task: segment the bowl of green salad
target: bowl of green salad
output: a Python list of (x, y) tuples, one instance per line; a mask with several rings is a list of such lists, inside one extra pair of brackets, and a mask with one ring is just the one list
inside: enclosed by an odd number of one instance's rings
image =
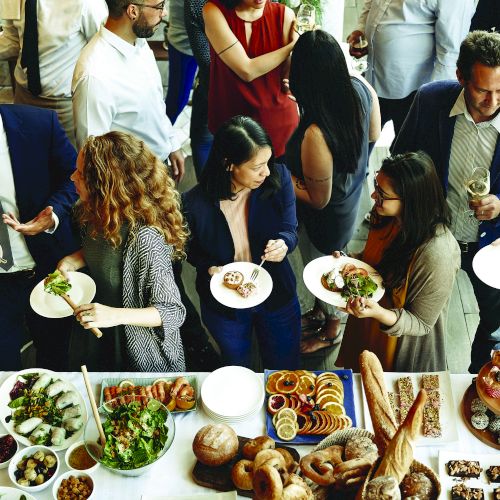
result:
[(98, 429), (94, 418), (89, 418), (84, 433), (84, 444), (91, 457), (107, 469), (125, 476), (140, 476), (153, 466), (165, 454), (172, 444), (175, 434), (175, 425), (173, 417), (167, 408), (158, 400), (144, 396), (136, 395), (127, 395), (110, 400), (99, 407), (98, 412), (106, 440), (104, 446), (100, 441)]

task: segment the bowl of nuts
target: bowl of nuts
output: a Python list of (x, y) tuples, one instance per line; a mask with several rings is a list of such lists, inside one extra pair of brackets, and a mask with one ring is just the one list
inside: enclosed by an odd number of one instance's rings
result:
[(30, 493), (41, 491), (49, 486), (54, 481), (59, 469), (59, 460), (56, 455), (50, 448), (39, 445), (25, 448), (14, 455), (9, 464), (8, 471), (9, 477), (14, 485), (19, 488)]
[(94, 494), (95, 488), (94, 479), (86, 472), (74, 470), (70, 470), (57, 478), (53, 485), (52, 490), (54, 500), (80, 500), (85, 499), (87, 500), (95, 498)]
[(18, 450), (18, 444), (14, 437), (9, 434), (0, 434), (0, 469), (4, 469), (7, 468), (12, 458)]

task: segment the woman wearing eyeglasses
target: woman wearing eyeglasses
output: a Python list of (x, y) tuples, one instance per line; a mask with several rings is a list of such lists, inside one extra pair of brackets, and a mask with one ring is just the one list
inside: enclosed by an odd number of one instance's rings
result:
[[(336, 40), (329, 34), (319, 29), (301, 35), (293, 51), (290, 72), (290, 90), (298, 102), (300, 114), (300, 124), (287, 145), (286, 155), (288, 168), (292, 171), (297, 204), (297, 216), (303, 228), (299, 234), (299, 247), (305, 263), (339, 249), (343, 249), (353, 235), (363, 183), (366, 177), (369, 142), (376, 140), (380, 133), (380, 113), (376, 94), (364, 79), (349, 74), (344, 54)], [(303, 340), (301, 344), (301, 353), (308, 354), (340, 343), (340, 320), (334, 307), (316, 299), (314, 308), (303, 316)]]
[(409, 372), (446, 371), (446, 325), (449, 301), (456, 273), (460, 266), (460, 251), (457, 243), (449, 230), (450, 215), (434, 165), (429, 156), (422, 152), (398, 155), (385, 160), (375, 179), (375, 187), (372, 197), (375, 202), (366, 246), (360, 258), (378, 270), (382, 277), (387, 292), (379, 303), (367, 298), (354, 298), (348, 302), (347, 311), (350, 315), (336, 364), (359, 371), (358, 356), (365, 348), (377, 354), (385, 371)]

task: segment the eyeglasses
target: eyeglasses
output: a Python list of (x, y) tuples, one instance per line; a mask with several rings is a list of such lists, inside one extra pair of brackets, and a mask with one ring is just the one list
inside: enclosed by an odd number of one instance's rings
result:
[(385, 195), (385, 194), (378, 184), (376, 178), (376, 176), (378, 172), (375, 173), (374, 182), (375, 200), (375, 204), (380, 207), (383, 205), (384, 201), (389, 201), (402, 200), (401, 198), (397, 197), (389, 197)]
[(165, 8), (165, 1), (163, 1), (156, 5), (139, 4), (139, 3), (130, 2), (130, 4), (142, 7), (148, 7), (157, 10), (161, 10), (162, 12)]

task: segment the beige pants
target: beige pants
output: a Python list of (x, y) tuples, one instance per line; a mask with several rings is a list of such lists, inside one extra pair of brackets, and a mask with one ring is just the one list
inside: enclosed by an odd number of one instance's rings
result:
[(14, 98), (14, 103), (28, 105), (46, 109), (51, 109), (57, 113), (60, 123), (66, 133), (68, 138), (76, 149), (76, 141), (73, 118), (72, 102), (71, 98), (49, 98), (38, 96), (33, 96), (30, 91), (16, 83)]

